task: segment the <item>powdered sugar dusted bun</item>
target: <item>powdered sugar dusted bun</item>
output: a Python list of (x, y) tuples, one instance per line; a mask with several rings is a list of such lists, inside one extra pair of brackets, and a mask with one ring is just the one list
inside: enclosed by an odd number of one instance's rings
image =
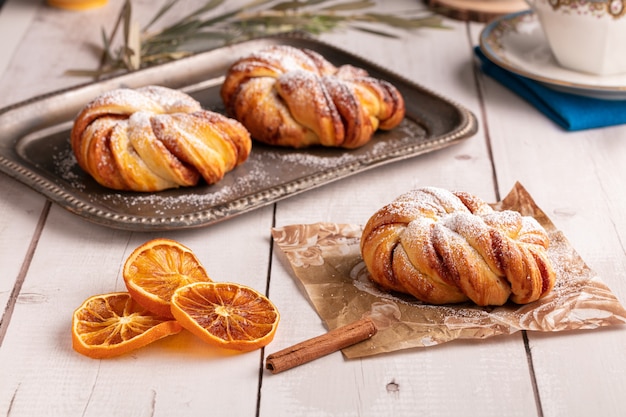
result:
[(389, 82), (370, 77), (366, 71), (349, 65), (336, 67), (315, 51), (283, 45), (274, 45), (236, 61), (229, 69), (221, 90), (221, 96), (226, 106), (228, 113), (244, 124), (254, 139), (268, 144), (299, 148), (315, 145), (349, 148), (356, 148), (368, 143), (377, 129), (392, 129), (401, 122), (405, 114), (405, 105), (401, 93)]
[(99, 184), (112, 189), (149, 192), (184, 186), (194, 186), (203, 178), (209, 185), (220, 181), (226, 173), (247, 159), (251, 148), (251, 138), (245, 127), (235, 120), (203, 109), (198, 102), (188, 95), (180, 91), (158, 86), (148, 86), (133, 90), (124, 88), (110, 91), (98, 96), (82, 109), (75, 120), (71, 134), (71, 146), (79, 166), (93, 177)]
[(439, 188), (427, 187), (410, 191), (379, 210), (369, 219), (362, 234), (361, 251), (372, 280), (385, 289), (409, 294), (426, 303), (437, 304), (457, 303), (470, 300), (479, 305), (501, 305), (510, 300), (519, 304), (530, 303), (546, 295), (554, 287), (555, 273), (547, 254), (549, 239), (547, 233), (535, 219), (513, 211), (494, 211), (488, 204), (467, 192), (452, 192)]

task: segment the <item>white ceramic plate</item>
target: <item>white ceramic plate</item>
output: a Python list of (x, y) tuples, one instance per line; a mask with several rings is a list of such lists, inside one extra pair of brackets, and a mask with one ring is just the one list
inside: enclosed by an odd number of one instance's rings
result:
[(484, 28), (480, 37), (480, 48), (487, 58), (499, 66), (517, 74), (537, 81), (552, 89), (569, 93), (602, 99), (621, 100), (626, 99), (626, 74), (603, 76), (592, 75), (567, 69), (559, 65), (550, 50), (537, 16), (531, 10), (506, 15), (493, 21)]

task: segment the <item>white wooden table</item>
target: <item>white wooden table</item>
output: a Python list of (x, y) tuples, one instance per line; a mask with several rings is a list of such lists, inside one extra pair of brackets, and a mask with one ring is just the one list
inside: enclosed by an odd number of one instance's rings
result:
[[(265, 355), (327, 331), (285, 266), (271, 249), (270, 229), (274, 226), (325, 221), (362, 224), (380, 207), (411, 188), (428, 185), (471, 191), (488, 201), (498, 201), (519, 180), (582, 256), (621, 300), (626, 304), (626, 125), (567, 134), (524, 101), (478, 71), (472, 55), (483, 25), (446, 20), (450, 30), (423, 29), (393, 40), (351, 30), (323, 35), (322, 39), (374, 61), (469, 108), (479, 119), (479, 132), (472, 138), (440, 151), (347, 178), (206, 228), (151, 234), (117, 230), (95, 225), (47, 201), (43, 196), (5, 175), (0, 175), (0, 414), (8, 416), (180, 416), (213, 415), (252, 416), (621, 416), (626, 415), (626, 328), (620, 327), (557, 334), (523, 333), (477, 341), (461, 341), (351, 361), (336, 353), (275, 376), (264, 369)], [(215, 278), (239, 282), (269, 293), (283, 316), (275, 339), (265, 350), (237, 355), (216, 353), (186, 333), (112, 360), (94, 360), (78, 355), (71, 347), (70, 326), (72, 311), (91, 295), (124, 289), (120, 267), (133, 248), (156, 236), (175, 239), (192, 248)], [(100, 27), (111, 28), (124, 1), (112, 0), (103, 8), (79, 13), (50, 8), (41, 0), (7, 0), (0, 12), (0, 107), (87, 81), (63, 74), (69, 68), (96, 68), (99, 59), (92, 45), (100, 45)], [(156, 0), (135, 0), (135, 13), (143, 23), (154, 14)], [(406, 1), (397, 10), (416, 6)]]

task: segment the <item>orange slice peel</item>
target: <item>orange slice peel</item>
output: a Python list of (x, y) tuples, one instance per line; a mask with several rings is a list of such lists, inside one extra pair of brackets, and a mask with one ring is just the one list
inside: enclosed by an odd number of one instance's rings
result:
[(176, 290), (171, 301), (171, 308), (173, 316), (183, 327), (207, 343), (219, 347), (244, 352), (250, 351), (264, 347), (272, 341), (276, 331), (280, 317), (278, 310), (268, 298), (255, 290), (241, 284), (222, 282), (198, 282), (187, 285)]
[(161, 316), (172, 318), (170, 300), (175, 291), (181, 287), (194, 282), (200, 282), (211, 281), (205, 269), (191, 249), (173, 240), (160, 238), (148, 241), (134, 250), (125, 262), (122, 273), (127, 290), (138, 303), (147, 309)]
[(128, 292), (116, 292), (89, 297), (74, 313), (72, 320), (72, 347), (78, 352), (92, 358), (108, 358), (121, 355), (147, 345), (162, 338), (179, 333), (184, 328), (207, 343), (218, 347), (235, 351), (246, 352), (264, 347), (273, 340), (280, 318), (277, 308), (266, 296), (247, 286), (235, 283), (213, 282), (193, 252), (188, 248), (174, 240), (159, 238), (146, 242), (133, 251), (124, 264), (122, 273)]
[(182, 328), (180, 324), (174, 320), (156, 315), (148, 311), (134, 300), (129, 293), (122, 292), (91, 296), (79, 308), (74, 311), (72, 323), (72, 347), (78, 352), (86, 356), (98, 359), (115, 357), (145, 346), (157, 340), (180, 332)]

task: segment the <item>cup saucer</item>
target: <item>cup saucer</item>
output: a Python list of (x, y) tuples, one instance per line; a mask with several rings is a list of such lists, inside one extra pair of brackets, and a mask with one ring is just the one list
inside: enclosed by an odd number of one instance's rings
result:
[(619, 100), (626, 100), (626, 73), (607, 76), (599, 76), (570, 70), (560, 66), (551, 52), (537, 16), (530, 10), (520, 12), (507, 15), (494, 20), (484, 28), (480, 36), (480, 49), (487, 58), (497, 65), (516, 74), (535, 80), (552, 89), (573, 94), (602, 99)]

